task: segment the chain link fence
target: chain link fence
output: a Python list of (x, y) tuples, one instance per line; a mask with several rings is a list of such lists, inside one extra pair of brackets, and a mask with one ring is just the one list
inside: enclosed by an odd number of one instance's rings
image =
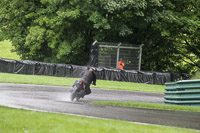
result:
[(100, 42), (95, 41), (92, 46), (91, 50), (90, 59), (90, 65), (96, 67), (103, 67), (111, 69), (117, 69), (119, 60), (122, 60), (125, 65), (124, 69), (127, 70), (136, 70), (140, 71), (141, 66), (142, 48), (143, 44), (139, 45), (127, 44), (116, 43)]

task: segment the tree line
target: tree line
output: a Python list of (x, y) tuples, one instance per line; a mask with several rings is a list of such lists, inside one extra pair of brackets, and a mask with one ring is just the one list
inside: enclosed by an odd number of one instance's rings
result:
[(199, 69), (200, 65), (200, 0), (0, 0), (0, 40), (11, 40), (16, 52), (21, 56), (21, 59), (32, 60), (47, 62), (62, 63), (80, 65), (84, 65), (88, 62), (90, 49), (91, 45), (94, 40), (109, 42), (135, 44), (144, 44), (143, 48), (141, 69), (148, 71), (173, 72), (178, 73), (194, 73)]

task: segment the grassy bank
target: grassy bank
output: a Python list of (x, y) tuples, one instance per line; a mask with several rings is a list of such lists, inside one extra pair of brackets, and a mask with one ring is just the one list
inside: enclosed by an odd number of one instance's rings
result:
[(67, 133), (103, 133), (145, 133), (143, 132), (150, 133), (161, 133), (159, 132), (166, 133), (194, 133), (198, 132), (194, 130), (180, 128), (160, 126), (146, 125), (135, 124), (123, 121), (115, 120), (107, 120), (91, 118), (79, 117), (66, 115), (62, 114), (46, 113), (33, 111), (29, 111), (20, 109), (16, 109), (5, 107), (0, 106), (0, 132), (3, 133)]
[[(67, 78), (59, 77), (47, 76), (31, 75), (13, 74), (4, 73), (0, 73), (0, 83), (12, 83), (31, 84), (46, 85), (65, 86), (72, 86), (73, 82), (79, 78)], [(164, 90), (165, 86), (163, 85), (156, 85), (144, 84), (125, 82), (109, 81), (101, 80), (97, 80), (97, 85), (95, 86), (91, 86), (91, 88), (97, 88), (110, 89), (125, 90), (136, 91), (151, 92), (160, 93), (164, 93)]]
[(0, 58), (12, 59), (19, 60), (20, 60), (20, 56), (17, 55), (16, 52), (12, 52), (12, 48), (13, 49), (15, 48), (13, 47), (11, 42), (7, 40), (3, 41), (1, 41), (0, 44)]

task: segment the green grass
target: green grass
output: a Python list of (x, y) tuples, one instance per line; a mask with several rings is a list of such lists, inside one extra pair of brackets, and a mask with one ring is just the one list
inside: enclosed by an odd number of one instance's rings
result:
[(13, 47), (11, 42), (7, 40), (3, 41), (1, 41), (0, 44), (0, 58), (12, 59), (19, 60), (20, 60), (20, 56), (17, 55), (16, 52), (11, 52), (11, 50), (15, 47)]
[(97, 89), (99, 85), (100, 88), (110, 89), (123, 90), (137, 91), (150, 92), (159, 93), (163, 93), (165, 92), (164, 87), (165, 89), (165, 85), (160, 85), (144, 84), (140, 83), (126, 82), (110, 81), (101, 80), (99, 81), (98, 79), (98, 82)]
[(59, 77), (47, 76), (31, 75), (16, 74), (4, 73), (0, 73), (0, 83), (12, 83), (29, 84), (45, 85), (60, 86), (72, 86), (73, 82), (78, 78), (65, 78)]
[(94, 101), (96, 102), (92, 102), (92, 104), (107, 105), (112, 106), (130, 107), (143, 108), (153, 109), (168, 110), (184, 111), (200, 112), (200, 107), (189, 106), (185, 106), (171, 105), (160, 104), (152, 103), (136, 102), (130, 102), (114, 101)]
[(62, 114), (48, 113), (33, 111), (29, 111), (21, 109), (16, 109), (5, 107), (0, 106), (0, 132), (3, 133), (161, 133), (159, 132), (166, 133), (196, 133), (199, 131), (187, 129), (172, 127), (162, 126), (146, 125), (136, 124), (118, 120), (108, 120), (93, 118), (80, 117), (67, 115)]
[[(30, 75), (16, 74), (0, 73), (0, 83), (12, 83), (31, 84), (46, 85), (65, 86), (72, 86), (73, 82), (79, 78), (68, 78), (58, 77), (48, 76)], [(156, 85), (144, 84), (125, 82), (109, 81), (101, 80), (97, 80), (97, 85), (95, 86), (90, 86), (93, 88), (99, 88), (110, 89), (127, 90), (136, 91), (151, 92), (160, 93), (164, 93), (164, 90), (165, 86), (163, 85)]]

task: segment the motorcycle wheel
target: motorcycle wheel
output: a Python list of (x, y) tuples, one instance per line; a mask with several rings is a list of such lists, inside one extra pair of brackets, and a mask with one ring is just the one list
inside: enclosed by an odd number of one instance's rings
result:
[(72, 101), (76, 98), (77, 94), (77, 88), (76, 90), (72, 90), (70, 93), (70, 100)]

